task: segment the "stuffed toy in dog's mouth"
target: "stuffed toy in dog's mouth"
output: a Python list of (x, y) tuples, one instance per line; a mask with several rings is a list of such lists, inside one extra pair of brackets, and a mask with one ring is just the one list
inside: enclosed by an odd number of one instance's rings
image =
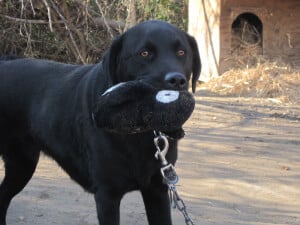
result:
[(96, 106), (93, 111), (93, 116), (96, 123), (97, 127), (105, 129), (109, 131), (126, 134), (138, 133), (151, 130), (155, 130), (170, 133), (182, 130), (182, 126), (190, 116), (195, 106), (195, 102), (192, 94), (187, 91), (165, 90), (158, 89), (147, 83), (140, 81), (128, 81), (111, 87), (98, 97)]

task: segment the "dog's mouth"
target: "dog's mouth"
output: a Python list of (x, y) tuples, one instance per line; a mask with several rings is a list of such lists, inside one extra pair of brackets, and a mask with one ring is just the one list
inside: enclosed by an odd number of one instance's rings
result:
[(182, 137), (184, 134), (182, 126), (189, 117), (194, 109), (195, 103), (192, 94), (187, 91), (165, 90), (158, 89), (147, 83), (140, 81), (130, 81), (128, 82), (120, 83), (110, 88), (100, 95), (93, 111), (94, 119), (98, 127), (113, 132), (128, 134), (138, 133), (155, 130), (164, 132), (171, 137), (178, 138)]

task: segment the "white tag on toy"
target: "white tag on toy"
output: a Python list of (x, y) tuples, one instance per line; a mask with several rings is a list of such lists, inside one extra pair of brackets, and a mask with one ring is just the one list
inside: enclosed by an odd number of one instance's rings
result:
[(156, 95), (156, 100), (159, 102), (164, 103), (168, 103), (176, 101), (179, 97), (179, 93), (178, 91), (170, 90), (163, 90), (159, 91)]

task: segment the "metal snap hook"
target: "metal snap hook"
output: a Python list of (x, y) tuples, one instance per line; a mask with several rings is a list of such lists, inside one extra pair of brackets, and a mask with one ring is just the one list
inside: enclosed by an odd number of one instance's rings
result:
[[(157, 150), (156, 154), (155, 152), (155, 157), (156, 159), (160, 159), (163, 165), (167, 165), (168, 163), (166, 159), (167, 158), (165, 158), (169, 148), (169, 143), (167, 138), (164, 134), (163, 136), (160, 132), (159, 136), (154, 138), (154, 143)], [(162, 141), (163, 145), (163, 148), (162, 151), (159, 145), (159, 141)]]

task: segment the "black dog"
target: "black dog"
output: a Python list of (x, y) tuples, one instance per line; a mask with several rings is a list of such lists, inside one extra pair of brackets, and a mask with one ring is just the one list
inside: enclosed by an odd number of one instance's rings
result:
[[(57, 161), (60, 166), (78, 183), (87, 191), (94, 194), (97, 207), (98, 220), (101, 225), (119, 225), (119, 205), (124, 194), (133, 190), (140, 190), (145, 204), (149, 225), (171, 225), (170, 208), (166, 185), (162, 181), (160, 170), (160, 162), (154, 158), (155, 148), (153, 141), (154, 134), (152, 130), (131, 134), (122, 134), (110, 131), (97, 126), (97, 102), (100, 94), (105, 92), (108, 88), (121, 82), (138, 80), (155, 88), (187, 92), (190, 78), (192, 73), (192, 89), (194, 93), (201, 67), (199, 53), (194, 38), (170, 24), (159, 21), (148, 21), (135, 26), (117, 38), (112, 44), (101, 63), (94, 65), (71, 65), (50, 61), (25, 58), (21, 59), (0, 59), (0, 152), (5, 164), (5, 176), (0, 187), (0, 225), (6, 225), (5, 219), (7, 210), (12, 198), (23, 189), (34, 173), (41, 150)], [(164, 130), (170, 137), (170, 148), (166, 159), (174, 164), (177, 158), (177, 144), (181, 129)]]

